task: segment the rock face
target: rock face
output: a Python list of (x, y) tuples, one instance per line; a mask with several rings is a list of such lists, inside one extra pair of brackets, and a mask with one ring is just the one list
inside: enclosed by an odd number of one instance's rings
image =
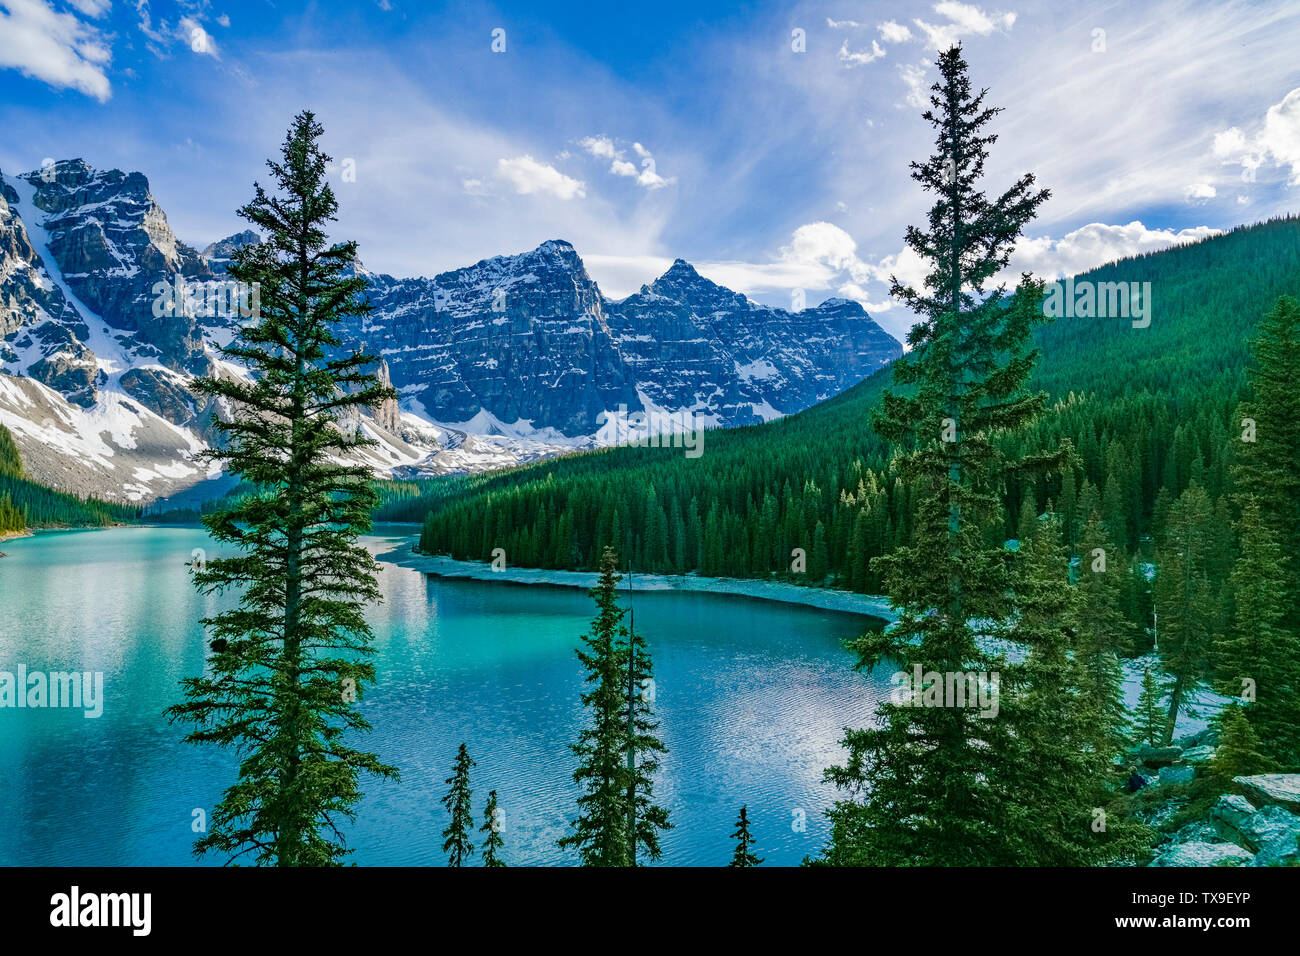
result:
[(241, 248), (258, 243), (262, 239), (257, 233), (251, 230), (244, 230), (225, 239), (210, 244), (202, 250), (202, 255), (214, 274), (225, 274), (234, 252)]
[(1277, 805), (1269, 805), (1257, 810), (1245, 797), (1238, 795), (1222, 795), (1211, 811), (1210, 820), (1217, 836), (1254, 853), (1252, 865), (1274, 865), (1300, 859), (1300, 844), (1296, 841), (1300, 834), (1300, 817)]
[(17, 208), (21, 201), (18, 191), (11, 185), (0, 181), (0, 363), (22, 368), (24, 373), (62, 393), (68, 400), (84, 407), (93, 404), (100, 371), (94, 354), (84, 343), (89, 339), (90, 330), (61, 288), (50, 280)]
[(124, 347), (140, 358), (153, 358), (166, 367), (200, 374), (205, 368), (201, 331), (197, 317), (180, 313), (154, 315), (155, 283), (173, 282), (178, 275), (198, 281), (210, 281), (214, 275), (206, 260), (172, 233), (165, 215), (151, 195), (147, 179), (139, 172), (95, 171), (79, 159), (57, 163), (19, 178), (33, 188), (32, 204), (45, 214), (42, 225), (47, 237), (45, 245), (72, 294), (113, 329), (126, 334), (119, 337)]
[(1253, 855), (1248, 851), (1231, 843), (1188, 842), (1173, 845), (1156, 857), (1150, 865), (1157, 867), (1213, 867), (1238, 866), (1251, 861)]
[(1249, 798), (1258, 805), (1275, 804), (1295, 813), (1300, 813), (1300, 774), (1265, 774), (1235, 777), (1234, 782), (1241, 786)]
[[(855, 303), (837, 299), (797, 312), (763, 306), (706, 279), (682, 259), (638, 293), (618, 302), (605, 298), (569, 242), (554, 239), (520, 255), (500, 256), (430, 278), (397, 278), (364, 272), (373, 312), (340, 325), (341, 348), (377, 356), (377, 372), (401, 397), (372, 410), (367, 420), (390, 447), (376, 460), (396, 474), (435, 474), (512, 464), (565, 450), (620, 440), (601, 428), (611, 413), (668, 413), (691, 428), (744, 425), (799, 411), (842, 390), (900, 355), (902, 348)], [(237, 314), (175, 301), (174, 289), (220, 289), (235, 251), (260, 239), (249, 229), (197, 250), (176, 238), (141, 172), (97, 171), (81, 160), (64, 160), (20, 176), (0, 177), (0, 373), (38, 381), (96, 421), (112, 408), (111, 448), (125, 450), (148, 416), (181, 429), (176, 448), (212, 440), (214, 413), (189, 387), (196, 376), (242, 374), (218, 353), (240, 320)], [(0, 408), (0, 418), (12, 426), (25, 457), (46, 432), (23, 416), (20, 388), (7, 390), (15, 405)], [(161, 495), (198, 476), (170, 459), (156, 462), (172, 478), (145, 481)], [(76, 412), (54, 416), (82, 423)]]
[(1144, 765), (1153, 769), (1167, 767), (1179, 761), (1182, 755), (1181, 747), (1173, 746), (1156, 748), (1148, 746), (1143, 746), (1134, 753), (1135, 758)]
[(576, 436), (596, 433), (603, 412), (688, 411), (706, 425), (739, 426), (798, 411), (840, 391), (901, 355), (901, 347), (855, 303), (836, 299), (797, 313), (759, 305), (700, 276), (690, 265), (679, 259), (663, 276), (622, 301), (604, 299), (571, 244), (553, 239), (525, 254), (491, 259), (426, 280), (372, 276), (370, 296), (375, 312), (352, 329), (352, 342), (382, 353), (389, 363), (394, 383), (405, 397), (417, 398), (428, 415), (441, 422), (468, 422), (483, 411), (497, 421)]

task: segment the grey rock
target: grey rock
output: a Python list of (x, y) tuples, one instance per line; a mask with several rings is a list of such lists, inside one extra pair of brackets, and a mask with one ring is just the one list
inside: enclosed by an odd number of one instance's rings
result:
[(1223, 795), (1211, 811), (1210, 820), (1215, 832), (1221, 837), (1264, 857), (1262, 866), (1296, 857), (1300, 852), (1297, 841), (1300, 836), (1300, 817), (1277, 805), (1270, 805), (1256, 810), (1246, 798), (1238, 795)]
[(1233, 781), (1240, 786), (1253, 802), (1259, 805), (1274, 804), (1296, 813), (1300, 813), (1300, 773), (1275, 773), (1235, 777)]
[(1251, 861), (1253, 856), (1250, 852), (1232, 843), (1189, 842), (1170, 846), (1158, 855), (1150, 865), (1157, 867), (1214, 867), (1242, 865)]
[(1143, 746), (1134, 752), (1134, 758), (1149, 768), (1158, 769), (1175, 763), (1183, 756), (1181, 747), (1173, 746), (1156, 748), (1148, 746)]
[(1190, 782), (1196, 777), (1196, 767), (1185, 764), (1178, 764), (1164, 767), (1160, 770), (1157, 781), (1159, 785), (1181, 784)]

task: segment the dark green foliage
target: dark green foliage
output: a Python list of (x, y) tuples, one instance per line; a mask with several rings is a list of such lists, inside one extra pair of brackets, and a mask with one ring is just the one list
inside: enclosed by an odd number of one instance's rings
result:
[(1211, 501), (1201, 485), (1192, 483), (1171, 507), (1165, 539), (1158, 555), (1159, 570), (1155, 583), (1156, 606), (1159, 614), (1158, 633), (1160, 656), (1164, 669), (1173, 679), (1163, 741), (1166, 745), (1172, 741), (1177, 717), (1193, 701), (1198, 684), (1209, 676), (1210, 653), (1223, 624), (1220, 590), (1225, 578), (1215, 575), (1214, 548), (1230, 531), (1218, 524)]
[[(451, 788), (442, 799), (443, 805), (450, 815), (450, 823), (441, 833), (444, 838), (443, 849), (449, 856), (449, 867), (461, 867), (476, 850), (472, 840), (473, 824), (469, 770), (477, 764), (468, 755), (466, 744), (461, 743), (457, 753), (453, 775), (444, 781)], [(491, 800), (495, 804), (495, 790)]]
[(18, 478), (23, 477), (23, 469), (19, 451), (11, 433), (4, 425), (0, 423), (0, 476), (6, 476)]
[[(1261, 322), (1252, 343), (1252, 356), (1249, 370), (1250, 400), (1244, 403), (1232, 426), (1240, 460), (1235, 472), (1239, 493), (1259, 499), (1262, 518), (1267, 522), (1281, 551), (1283, 575), (1294, 583), (1300, 571), (1300, 301), (1289, 295), (1279, 298)], [(1288, 625), (1300, 630), (1300, 586), (1291, 586), (1284, 604)], [(1245, 440), (1247, 419), (1254, 420), (1254, 440)]]
[(488, 800), (484, 810), (484, 821), (479, 831), (485, 835), (482, 849), (484, 867), (503, 867), (507, 865), (500, 857), (500, 850), (504, 843), (498, 818), (499, 814), (497, 791), (493, 790), (489, 792)]
[(581, 762), (573, 777), (582, 786), (577, 817), (569, 823), (571, 832), (558, 841), (560, 847), (577, 849), (583, 866), (636, 866), (638, 849), (643, 848), (652, 861), (661, 855), (657, 831), (670, 828), (667, 811), (653, 803), (653, 776), (658, 767), (658, 755), (667, 751), (655, 734), (658, 725), (653, 716), (653, 664), (643, 637), (632, 634), (622, 622), (627, 611), (617, 603), (617, 557), (612, 547), (602, 551), (599, 584), (590, 592), (598, 611), (577, 655), (586, 673), (582, 702), (590, 718), (572, 749)]
[(626, 610), (617, 603), (617, 559), (613, 548), (606, 547), (602, 555), (599, 584), (590, 592), (598, 611), (583, 639), (585, 647), (575, 652), (586, 673), (582, 701), (589, 718), (572, 749), (581, 761), (573, 776), (583, 789), (577, 800), (578, 817), (570, 822), (570, 832), (557, 842), (562, 849), (576, 849), (584, 866), (626, 866), (632, 863), (628, 842), (624, 747), (627, 731), (622, 717), (625, 704), (624, 677), (620, 665), (618, 645), (627, 638), (627, 629), (622, 623)]
[[(885, 474), (891, 447), (877, 435), (861, 428), (894, 374), (887, 368), (845, 392), (804, 412), (768, 424), (708, 432), (701, 459), (685, 459), (678, 450), (626, 447), (573, 455), (490, 475), (439, 479), (392, 520), (427, 518), (420, 548), (469, 560), (488, 560), (493, 547), (504, 547), (515, 565), (595, 569), (601, 541), (628, 540), (634, 565), (646, 571), (752, 577), (780, 576), (804, 584), (817, 583), (810, 574), (790, 573), (791, 549), (801, 547), (812, 556), (817, 523), (823, 526), (829, 570), (837, 587), (880, 594), (882, 577), (869, 561), (909, 538), (917, 489)], [(998, 438), (1010, 455), (1032, 454), (1070, 442), (1079, 458), (1069, 471), (1009, 477), (1001, 494), (1006, 535), (1014, 537), (1023, 499), (1032, 495), (1039, 513), (1051, 498), (1065, 514), (1067, 485), (1077, 489), (1079, 522), (1095, 509), (1124, 530), (1116, 547), (1133, 554), (1158, 527), (1161, 510), (1182, 494), (1195, 474), (1214, 499), (1232, 489), (1232, 471), (1240, 451), (1237, 405), (1246, 397), (1247, 340), (1254, 334), (1265, 304), (1283, 293), (1300, 294), (1300, 218), (1287, 217), (1095, 269), (1078, 277), (1077, 282), (1152, 282), (1155, 301), (1151, 327), (1135, 330), (1126, 319), (1066, 317), (1034, 330), (1034, 342), (1044, 355), (1030, 382), (1053, 397), (1048, 412), (1015, 434)], [(667, 560), (658, 564), (644, 547), (647, 489), (652, 489), (668, 529)], [(1135, 626), (1150, 627), (1150, 610), (1133, 590), (1127, 612)], [(1108, 512), (1103, 511), (1101, 496), (1112, 485)], [(1066, 529), (1072, 544), (1077, 543), (1077, 525)], [(1140, 631), (1138, 651), (1151, 645)]]
[[(845, 731), (846, 762), (825, 775), (847, 794), (829, 813), (833, 829), (825, 860), (836, 865), (994, 865), (1021, 862), (1028, 836), (1017, 827), (1058, 813), (1087, 834), (1082, 808), (1035, 805), (1021, 774), (1050, 761), (1042, 749), (1041, 707), (1032, 696), (1058, 703), (1075, 689), (1064, 673), (1019, 668), (979, 643), (972, 619), (988, 621), (995, 630), (1016, 608), (1003, 538), (1004, 505), (997, 492), (1009, 476), (1061, 465), (1068, 448), (1040, 456), (1011, 456), (996, 436), (1021, 428), (1043, 410), (1044, 396), (1025, 387), (1037, 355), (1030, 346), (1032, 324), (1041, 320), (1041, 287), (1025, 276), (1013, 297), (989, 283), (1007, 263), (1015, 239), (1047, 196), (1027, 174), (992, 202), (979, 189), (989, 146), (997, 139), (985, 129), (998, 111), (984, 105), (985, 92), (972, 93), (959, 47), (942, 53), (926, 119), (936, 130), (936, 151), (925, 163), (912, 163), (913, 178), (935, 196), (926, 228), (908, 227), (906, 244), (934, 265), (921, 292), (896, 282), (890, 293), (922, 316), (909, 335), (910, 351), (893, 364), (894, 387), (884, 394), (873, 421), (877, 432), (897, 448), (891, 472), (917, 490), (910, 540), (871, 563), (883, 571), (889, 597), (900, 613), (895, 627), (857, 642), (861, 668), (892, 660), (937, 676), (935, 683), (1002, 681), (1021, 700), (1018, 719), (985, 711), (964, 700), (919, 698), (880, 706), (880, 726)], [(1060, 616), (1069, 604), (1065, 560), (1032, 601), (1060, 605), (1050, 613)], [(1037, 639), (1061, 643), (1044, 629)], [(1077, 782), (1080, 773), (1071, 767), (1066, 782)]]
[(1010, 790), (1010, 833), (997, 835), (997, 841), (1018, 844), (1016, 855), (1021, 865), (1056, 866), (1092, 865), (1132, 856), (1146, 845), (1146, 832), (1121, 810), (1106, 807), (1115, 800), (1109, 777), (1114, 756), (1124, 746), (1119, 729), (1112, 723), (1123, 710), (1118, 665), (1109, 653), (1103, 679), (1096, 677), (1095, 645), (1083, 652), (1079, 608), (1084, 594), (1069, 585), (1069, 562), (1058, 519), (1053, 515), (1039, 522), (1031, 538), (1018, 550), (1013, 580), (1016, 608), (1007, 636), (1029, 651), (1024, 664), (1003, 673), (1001, 720), (1009, 730), (989, 764), (1000, 762)]
[(1230, 624), (1225, 627), (1214, 649), (1213, 661), (1219, 692), (1248, 701), (1238, 717), (1257, 731), (1265, 752), (1282, 768), (1300, 768), (1300, 638), (1284, 618), (1290, 596), (1300, 585), (1287, 577), (1283, 555), (1273, 525), (1266, 520), (1258, 499), (1252, 495), (1246, 497), (1240, 524), (1240, 554), (1229, 579), (1235, 613)]
[(1075, 635), (1075, 653), (1084, 667), (1082, 689), (1084, 698), (1095, 705), (1095, 736), (1091, 744), (1101, 754), (1119, 754), (1127, 743), (1127, 715), (1122, 692), (1123, 675), (1121, 659), (1132, 652), (1135, 629), (1124, 611), (1124, 586), (1132, 574), (1120, 550), (1111, 542), (1097, 512), (1087, 516), (1079, 535), (1079, 552), (1076, 593), (1070, 625)]
[(1154, 747), (1163, 743), (1167, 713), (1165, 704), (1166, 690), (1162, 687), (1159, 679), (1150, 668), (1145, 668), (1135, 717), (1134, 732), (1134, 742)]
[(366, 281), (353, 271), (356, 243), (328, 244), (324, 227), (335, 218), (337, 204), (325, 177), (329, 159), (316, 145), (322, 130), (310, 112), (297, 115), (284, 143), (282, 162), (267, 162), (279, 192), (273, 196), (255, 184), (255, 199), (239, 211), (268, 238), (238, 251), (229, 274), (239, 282), (260, 284), (260, 315), (244, 325), (225, 354), (252, 369), (253, 379), (203, 379), (198, 390), (234, 410), (231, 419), (217, 421), (226, 443), (207, 455), (259, 490), (203, 518), (213, 538), (234, 553), (194, 568), (195, 584), (204, 593), (234, 591), (239, 605), (204, 621), (214, 648), (202, 675), (184, 679), (185, 700), (167, 711), (171, 719), (194, 725), (186, 740), (238, 748), (241, 758), (238, 777), (211, 815), (209, 832), (196, 843), (196, 853), (217, 850), (233, 861), (249, 855), (256, 864), (334, 865), (347, 853), (340, 830), (362, 796), (358, 781), (363, 773), (395, 779), (397, 771), (349, 744), (369, 726), (356, 705), (374, 676), (372, 634), (364, 617), (365, 606), (379, 600), (375, 562), (355, 538), (368, 527), (374, 500), (366, 468), (334, 463), (369, 441), (345, 424), (348, 409), (373, 406), (392, 394), (363, 369), (374, 360), (369, 355), (330, 356), (338, 344), (331, 327), (369, 308), (360, 298)]
[(760, 865), (764, 860), (753, 853), (755, 842), (750, 829), (750, 824), (747, 814), (747, 807), (742, 804), (736, 824), (736, 830), (730, 835), (737, 842), (729, 867), (752, 867)]
[(26, 478), (18, 449), (12, 435), (5, 426), (0, 425), (0, 533), (24, 531), (29, 528), (100, 526), (136, 521), (141, 513), (138, 507), (110, 503), (91, 498), (81, 498), (51, 489)]
[(1220, 787), (1231, 788), (1234, 777), (1252, 775), (1277, 770), (1277, 764), (1262, 752), (1260, 739), (1247, 716), (1247, 708), (1230, 704), (1219, 716), (1220, 739), (1209, 768), (1210, 773)]
[(641, 849), (653, 861), (661, 856), (659, 831), (671, 828), (667, 810), (653, 802), (653, 780), (659, 765), (659, 757), (667, 750), (656, 734), (658, 723), (653, 714), (655, 687), (652, 658), (643, 636), (630, 625), (626, 642), (617, 647), (624, 691), (621, 719), (625, 731), (622, 745), (624, 756), (624, 791), (629, 823), (628, 841), (631, 866), (636, 864)]

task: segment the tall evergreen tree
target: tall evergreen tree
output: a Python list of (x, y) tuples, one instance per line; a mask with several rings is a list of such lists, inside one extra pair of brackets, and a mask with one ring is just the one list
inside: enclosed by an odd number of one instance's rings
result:
[(1228, 705), (1219, 715), (1220, 740), (1209, 766), (1209, 773), (1221, 787), (1230, 787), (1235, 776), (1247, 776), (1276, 770), (1277, 765), (1268, 755), (1262, 752), (1260, 740), (1245, 713), (1246, 708), (1236, 705)]
[(1236, 612), (1231, 626), (1225, 629), (1215, 647), (1214, 662), (1219, 692), (1249, 701), (1238, 716), (1253, 727), (1265, 752), (1282, 767), (1300, 767), (1300, 637), (1284, 621), (1289, 588), (1296, 586), (1286, 578), (1282, 550), (1257, 498), (1249, 495), (1245, 500), (1240, 524), (1240, 554), (1229, 578)]
[(624, 711), (627, 699), (619, 646), (629, 635), (622, 623), (626, 611), (617, 602), (617, 585), (621, 579), (614, 550), (607, 546), (602, 552), (599, 581), (590, 594), (597, 606), (597, 613), (576, 655), (586, 672), (582, 701), (589, 719), (572, 748), (580, 762), (573, 776), (583, 789), (577, 800), (578, 816), (569, 823), (571, 832), (560, 838), (557, 844), (563, 849), (576, 849), (584, 866), (626, 866), (634, 863), (628, 840), (628, 812), (625, 761), (628, 737)]
[(238, 781), (226, 790), (195, 850), (287, 866), (336, 864), (347, 853), (338, 824), (354, 815), (362, 773), (395, 779), (396, 770), (346, 742), (370, 726), (357, 708), (365, 684), (374, 680), (372, 634), (362, 612), (379, 598), (374, 560), (355, 538), (368, 529), (375, 500), (367, 468), (337, 463), (372, 442), (341, 419), (348, 412), (377, 405), (394, 394), (365, 369), (374, 363), (372, 356), (340, 354), (333, 328), (343, 318), (366, 314), (365, 279), (355, 274), (356, 243), (328, 243), (325, 230), (338, 205), (325, 176), (330, 159), (317, 144), (323, 130), (309, 111), (295, 116), (278, 161), (267, 161), (279, 194), (268, 194), (260, 184), (240, 214), (266, 235), (265, 241), (239, 249), (228, 272), (234, 280), (259, 288), (260, 313), (241, 327), (224, 354), (251, 369), (251, 378), (221, 377), (202, 380), (197, 389), (230, 412), (214, 421), (226, 441), (206, 455), (259, 490), (203, 517), (212, 536), (236, 554), (212, 559), (193, 573), (195, 584), (203, 593), (238, 591), (238, 606), (204, 620), (213, 647), (206, 674), (183, 680), (185, 701), (168, 709), (169, 719), (195, 725), (185, 740), (234, 747), (241, 753)]
[(1300, 517), (1300, 333), (1300, 301), (1289, 295), (1280, 297), (1260, 323), (1251, 350), (1251, 365), (1247, 371), (1253, 399), (1244, 405), (1238, 423), (1247, 418), (1255, 422), (1251, 436), (1244, 427), (1240, 444), (1240, 459), (1234, 475), (1239, 493), (1259, 498), (1263, 517), (1269, 524), (1282, 551), (1285, 576), (1291, 583), (1286, 593), (1287, 624), (1300, 632)]
[(1135, 742), (1151, 746), (1158, 746), (1163, 742), (1167, 712), (1165, 706), (1165, 690), (1150, 668), (1144, 668), (1134, 727)]
[(623, 683), (624, 701), (621, 718), (625, 731), (623, 743), (624, 767), (624, 800), (628, 822), (628, 843), (629, 863), (635, 867), (639, 850), (643, 849), (652, 861), (661, 857), (659, 831), (671, 828), (667, 810), (653, 802), (653, 778), (659, 766), (659, 755), (666, 753), (666, 748), (656, 734), (658, 722), (653, 715), (653, 662), (644, 638), (636, 632), (629, 608), (629, 625), (626, 644), (619, 648), (620, 665), (626, 677)]
[[(999, 835), (999, 841), (1012, 845), (1019, 865), (1059, 866), (1088, 865), (1131, 854), (1145, 845), (1145, 832), (1121, 814), (1111, 814), (1104, 827), (1096, 828), (1097, 811), (1111, 799), (1108, 777), (1117, 742), (1106, 722), (1121, 709), (1118, 680), (1097, 688), (1077, 641), (1077, 592), (1068, 585), (1069, 559), (1056, 515), (1041, 521), (1017, 554), (1014, 579), (1015, 615), (1006, 635), (1028, 650), (1024, 665), (1002, 675), (1000, 719), (1011, 729), (989, 756), (990, 764), (1000, 764), (999, 775), (1008, 792), (1010, 832)], [(1109, 700), (1096, 700), (1097, 693), (1111, 695)]]
[(1191, 483), (1170, 510), (1164, 546), (1159, 553), (1159, 570), (1155, 583), (1156, 604), (1159, 616), (1158, 642), (1164, 668), (1173, 679), (1163, 740), (1167, 744), (1172, 741), (1178, 716), (1185, 711), (1194, 698), (1200, 682), (1209, 676), (1209, 660), (1221, 620), (1218, 589), (1209, 571), (1214, 534), (1214, 511), (1207, 494), (1199, 484)]
[(506, 863), (500, 858), (500, 850), (504, 843), (498, 816), (499, 809), (497, 791), (491, 790), (484, 811), (484, 821), (479, 831), (486, 835), (483, 844), (483, 858), (485, 867), (505, 867)]
[(1076, 652), (1085, 669), (1084, 697), (1095, 705), (1095, 746), (1101, 753), (1119, 753), (1127, 742), (1127, 714), (1122, 694), (1123, 675), (1121, 657), (1132, 650), (1135, 629), (1123, 609), (1123, 591), (1129, 571), (1122, 553), (1109, 538), (1099, 516), (1095, 512), (1088, 516), (1081, 531), (1076, 598), (1072, 610), (1072, 628), (1076, 635)]
[(731, 835), (736, 842), (735, 849), (729, 867), (753, 867), (759, 865), (764, 861), (753, 852), (755, 842), (750, 829), (750, 824), (747, 814), (747, 806), (742, 805), (736, 824), (736, 829)]
[[(1014, 433), (1042, 411), (1044, 396), (1025, 391), (1037, 354), (1028, 346), (1032, 324), (1042, 319), (1042, 286), (1026, 277), (1009, 302), (1005, 287), (989, 285), (1008, 263), (1014, 242), (1048, 196), (1027, 174), (992, 202), (978, 188), (994, 136), (985, 128), (999, 111), (984, 104), (986, 90), (973, 95), (959, 46), (939, 56), (939, 76), (924, 117), (937, 131), (935, 153), (925, 162), (912, 164), (912, 177), (936, 196), (926, 228), (908, 227), (905, 242), (932, 267), (920, 292), (895, 280), (891, 293), (921, 317), (908, 336), (910, 351), (892, 365), (894, 388), (884, 394), (874, 422), (877, 432), (896, 446), (895, 469), (918, 492), (910, 542), (872, 564), (883, 568), (889, 596), (901, 613), (895, 627), (856, 642), (862, 668), (892, 658), (941, 674), (1007, 671), (1007, 662), (978, 645), (971, 620), (1005, 621), (1009, 608), (1005, 550), (986, 536), (990, 525), (1004, 521), (998, 489), (1009, 474), (1058, 463), (1060, 451), (1033, 462), (1009, 457), (996, 437)], [(991, 754), (1005, 753), (1005, 721), (982, 719), (973, 707), (902, 706), (891, 702), (880, 707), (881, 726), (846, 732), (847, 762), (828, 771), (826, 777), (850, 795), (829, 812), (833, 827), (827, 862), (850, 864), (991, 864), (1015, 862), (1013, 840), (1007, 840), (1012, 809), (1004, 784), (1010, 768), (990, 760)]]
[(453, 775), (444, 781), (450, 788), (441, 801), (450, 815), (450, 822), (442, 832), (444, 839), (443, 849), (449, 856), (449, 865), (453, 867), (463, 867), (467, 858), (473, 855), (475, 850), (471, 835), (473, 827), (470, 780), (469, 772), (476, 764), (470, 757), (465, 743), (461, 743), (456, 757)]

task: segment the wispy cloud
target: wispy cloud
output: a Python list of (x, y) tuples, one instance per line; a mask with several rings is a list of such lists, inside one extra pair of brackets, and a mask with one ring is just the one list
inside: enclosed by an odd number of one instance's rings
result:
[(1240, 164), (1244, 181), (1253, 181), (1256, 171), (1266, 162), (1290, 167), (1288, 185), (1300, 185), (1300, 87), (1288, 93), (1281, 101), (1269, 108), (1255, 133), (1248, 138), (1239, 127), (1232, 127), (1216, 134), (1213, 141), (1213, 154), (1225, 162)]
[(512, 185), (519, 195), (548, 194), (565, 201), (585, 197), (586, 193), (584, 183), (565, 174), (551, 166), (536, 160), (530, 155), (499, 159), (497, 166), (498, 175)]
[[(57, 88), (74, 89), (103, 102), (111, 97), (111, 84), (105, 71), (112, 56), (107, 41), (99, 29), (70, 12), (58, 12), (45, 0), (0, 0), (0, 68), (12, 68)], [(73, 8), (85, 16), (97, 18), (106, 13), (110, 5), (106, 0), (76, 0)]]
[(632, 148), (640, 161), (640, 165), (627, 159), (625, 150), (618, 148), (610, 136), (587, 136), (577, 143), (593, 157), (610, 160), (609, 172), (620, 177), (633, 178), (640, 186), (651, 190), (663, 188), (676, 182), (676, 177), (666, 178), (658, 173), (653, 155), (639, 142), (632, 143)]

